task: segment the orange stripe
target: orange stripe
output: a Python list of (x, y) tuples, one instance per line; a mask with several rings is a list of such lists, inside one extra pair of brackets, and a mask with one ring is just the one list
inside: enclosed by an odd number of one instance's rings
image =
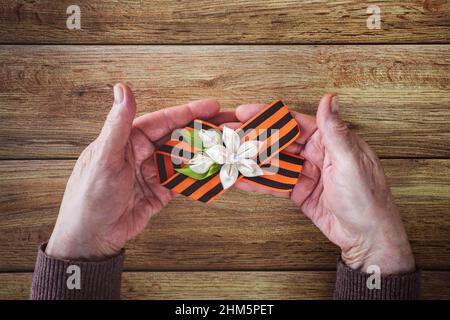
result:
[(287, 108), (283, 107), (282, 108), (263, 122), (258, 126), (250, 131), (248, 134), (243, 137), (243, 140), (246, 141), (254, 139), (260, 134), (262, 134), (262, 132), (257, 132), (259, 131), (263, 131), (259, 128), (261, 128), (264, 130), (268, 130), (269, 128), (283, 117), (289, 112)]
[(273, 166), (285, 169), (296, 172), (301, 170), (304, 167), (301, 165), (295, 164), (282, 160), (281, 160), (277, 157), (275, 157), (271, 159), (270, 164)]
[(266, 174), (262, 175), (261, 177), (266, 179), (283, 183), (288, 184), (296, 184), (298, 180), (298, 178), (287, 177), (279, 174), (277, 173), (267, 172), (263, 170)]
[[(203, 121), (204, 120), (196, 120), (196, 122), (199, 122), (203, 124), (207, 124), (206, 125), (211, 127), (220, 131), (221, 131), (223, 130), (219, 127), (211, 123)], [(188, 128), (191, 129), (193, 128)]]
[[(286, 125), (281, 128), (279, 132), (280, 132), (279, 137), (274, 142), (278, 141), (279, 139), (285, 135), (297, 125), (297, 123), (295, 119), (291, 119)], [(216, 198), (227, 190), (228, 189), (225, 189), (220, 192), (211, 198), (207, 203), (211, 202)], [(282, 149), (279, 149), (271, 155), (271, 157), (267, 159), (263, 163), (270, 160), (274, 155), (278, 154), (281, 150)], [(295, 135), (293, 139), (286, 144), (286, 146), (292, 143), (298, 136), (298, 135), (299, 134)], [(273, 190), (280, 191), (280, 190), (275, 188), (264, 186), (265, 188)], [(284, 109), (284, 106), (283, 108), (279, 110), (276, 114), (273, 115), (274, 119), (278, 113)], [(240, 176), (237, 181), (241, 180), (241, 179), (245, 178), (244, 176)], [(246, 181), (251, 182), (254, 184), (257, 184), (253, 182), (245, 179)], [(258, 114), (258, 115), (263, 112), (265, 111), (265, 109), (259, 113)], [(259, 126), (252, 130), (255, 130), (261, 126)], [(216, 183), (211, 187), (211, 188), (218, 184)], [(270, 136), (269, 138), (265, 141), (270, 140)], [(278, 101), (275, 101), (271, 106), (275, 103)], [(258, 184), (256, 185), (260, 186), (262, 185)], [(253, 118), (249, 120), (250, 122)], [(199, 196), (197, 199), (200, 198)], [(215, 179), (211, 180), (212, 181)], [(206, 192), (208, 191), (207, 189)]]
[[(281, 151), (282, 154), (289, 155), (291, 157), (292, 157), (304, 160), (305, 158), (302, 156), (298, 154), (293, 154), (285, 151)], [(298, 136), (300, 136), (301, 132), (302, 131), (298, 130), (300, 131)]]
[(264, 108), (259, 112), (251, 118), (244, 123), (241, 127), (235, 131), (240, 132), (242, 130), (241, 128), (246, 126), (249, 123), (258, 117), (268, 109), (269, 109), (274, 105), (278, 103), (281, 99), (277, 99), (265, 108)]
[[(273, 136), (268, 137), (265, 142), (261, 149), (263, 151), (264, 151), (270, 147), (271, 147), (278, 141), (292, 130), (296, 125), (297, 127), (297, 121), (296, 123), (295, 119), (291, 119), (286, 125), (281, 128), (275, 136), (271, 135)], [(278, 150), (277, 153), (281, 151), (282, 150)], [(274, 157), (273, 156), (272, 154), (270, 158)], [(267, 158), (265, 162), (269, 161), (267, 160)], [(287, 143), (286, 146), (288, 145)], [(280, 148), (282, 147), (281, 145)]]
[(291, 119), (286, 125), (279, 129), (275, 135), (271, 135), (266, 141), (266, 142), (263, 147), (271, 146), (273, 145), (287, 134), (293, 129), (297, 126), (297, 122), (293, 119)]
[[(248, 140), (256, 138), (260, 129), (267, 129), (279, 120), (289, 112), (287, 105), (283, 107), (255, 128), (253, 128), (251, 132), (245, 136), (243, 140)], [(298, 123), (292, 118), (287, 124), (280, 129), (276, 137), (271, 136), (266, 140), (264, 145), (272, 147), (280, 139), (290, 132)], [(217, 185), (220, 184), (220, 177), (217, 175), (189, 196), (197, 200)], [(274, 159), (274, 163), (277, 163), (279, 167), (294, 171), (300, 171), (304, 166), (295, 164), (272, 158), (283, 149), (280, 149), (273, 152), (272, 155), (262, 163), (270, 162)], [(271, 174), (270, 172), (262, 177), (288, 184), (295, 184), (298, 179), (283, 176), (279, 174)], [(187, 178), (171, 190), (177, 193), (180, 193), (198, 180), (191, 178)], [(182, 141), (172, 140), (165, 144), (195, 153), (196, 150), (186, 143)], [(280, 99), (278, 99), (255, 115), (245, 123), (236, 131), (238, 132), (247, 124), (257, 118), (268, 109), (280, 101)], [(172, 163), (165, 162), (166, 166), (170, 171), (167, 175), (173, 174), (164, 184), (167, 183), (180, 174), (174, 172)], [(222, 190), (210, 199), (207, 203), (209, 203), (227, 190)], [(285, 191), (288, 192), (291, 190), (281, 190), (267, 186), (262, 186), (265, 188), (281, 192)], [(204, 123), (218, 130), (222, 129), (209, 123), (199, 120), (195, 121)], [(262, 185), (246, 179), (241, 175), (238, 180), (245, 179), (243, 180), (260, 186)], [(299, 133), (284, 146), (288, 145), (294, 141), (301, 134)], [(174, 155), (156, 151), (169, 157), (173, 157)], [(184, 128), (188, 130), (192, 130), (192, 128)], [(181, 156), (176, 158), (184, 159)]]
[[(267, 186), (262, 185), (251, 180), (246, 179), (244, 176), (240, 176), (237, 181), (241, 181), (240, 180), (251, 183), (251, 184), (271, 190), (281, 192), (291, 192), (293, 188), (288, 190), (281, 190), (273, 187)], [(205, 203), (209, 204), (210, 203), (226, 191), (229, 189), (223, 189), (209, 200)], [(298, 183), (298, 179), (292, 178), (287, 177), (287, 178), (296, 180), (294, 184)], [(215, 187), (218, 183), (215, 183), (211, 188)], [(198, 199), (202, 196), (200, 195), (199, 197), (193, 199)], [(286, 183), (291, 184), (293, 183), (287, 182), (283, 182)], [(267, 175), (263, 177), (267, 178)], [(210, 190), (206, 190), (206, 192)]]
[(173, 188), (172, 189), (173, 192), (180, 193), (183, 191), (191, 185), (197, 181), (198, 180), (192, 179), (194, 178), (187, 177), (186, 179), (179, 184), (177, 185)]
[[(271, 154), (271, 156), (266, 159), (267, 160), (262, 161), (260, 165), (262, 165), (268, 162), (275, 156), (282, 151), (285, 147), (289, 145), (298, 138), (299, 134), (299, 131), (292, 139), (285, 144), (283, 148), (278, 148), (275, 152)], [(295, 120), (293, 119), (295, 124), (296, 124)]]
[[(288, 131), (283, 134), (280, 134), (278, 139), (276, 141), (280, 138), (286, 134), (291, 130), (298, 124), (295, 120), (296, 119), (292, 119), (279, 131), (281, 132), (285, 127), (289, 125), (290, 127), (291, 128), (283, 131)], [(227, 190), (226, 188), (218, 193), (205, 203), (209, 203), (211, 202)], [(268, 189), (281, 192), (289, 192), (292, 190), (279, 190), (279, 189), (267, 186), (263, 186), (267, 189)], [(241, 176), (236, 180), (239, 181), (243, 179), (247, 182), (249, 182), (256, 185), (261, 186), (261, 185), (250, 180), (246, 180), (244, 176)], [(298, 138), (299, 134), (296, 134), (286, 145), (286, 146), (290, 144)], [(280, 149), (278, 150), (272, 154), (270, 158), (266, 159), (266, 161), (270, 161), (271, 158), (283, 150)], [(246, 123), (251, 121), (258, 116), (267, 109), (267, 108), (265, 109), (264, 109), (259, 113), (248, 121)], [(271, 104), (268, 108), (269, 108), (280, 100), (276, 100), (275, 102)], [(279, 112), (285, 108), (283, 106), (283, 108), (279, 110)], [(212, 186), (213, 187), (218, 184), (217, 183)], [(256, 129), (260, 127), (259, 125), (258, 127), (254, 129)], [(278, 114), (278, 112), (274, 115)], [(212, 181), (215, 179), (211, 180)]]
[[(297, 139), (300, 134), (300, 129), (297, 134), (290, 140), (285, 144), (283, 148), (279, 148), (277, 151), (272, 154), (271, 155), (269, 159), (269, 160), (281, 152), (282, 152), (283, 149), (292, 143)], [(262, 164), (266, 163), (266, 161), (265, 160)]]
[(162, 183), (160, 184), (164, 186), (165, 185), (170, 182), (170, 181), (174, 179), (181, 174), (177, 172), (178, 173), (176, 173), (171, 177)]
[(256, 182), (251, 180), (243, 179), (246, 183), (250, 183), (259, 187), (262, 187), (266, 189), (275, 191), (280, 192), (286, 193), (291, 192), (293, 188), (291, 189), (286, 190), (284, 189), (278, 189), (273, 187), (262, 185)]
[(167, 177), (171, 177), (175, 172), (173, 167), (173, 163), (170, 157), (165, 156), (164, 159), (164, 163), (166, 170)]
[[(205, 203), (209, 204), (210, 203), (219, 196), (223, 193), (229, 189), (224, 189), (222, 190), (214, 196), (212, 198)], [(241, 179), (236, 180), (238, 181)]]
[(215, 174), (217, 175), (209, 181), (194, 192), (190, 195), (190, 197), (196, 200), (197, 200), (207, 192), (209, 191), (219, 183), (220, 183), (220, 179), (219, 174)]

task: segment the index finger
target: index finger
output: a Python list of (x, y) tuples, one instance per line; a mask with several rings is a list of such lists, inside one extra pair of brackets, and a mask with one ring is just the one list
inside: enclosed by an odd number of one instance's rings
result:
[(151, 141), (155, 141), (163, 137), (172, 133), (175, 129), (184, 127), (185, 126), (195, 119), (206, 119), (211, 118), (218, 114), (220, 106), (217, 100), (213, 99), (205, 99), (188, 103), (183, 105), (167, 108), (138, 117), (134, 120), (133, 125), (143, 131)]

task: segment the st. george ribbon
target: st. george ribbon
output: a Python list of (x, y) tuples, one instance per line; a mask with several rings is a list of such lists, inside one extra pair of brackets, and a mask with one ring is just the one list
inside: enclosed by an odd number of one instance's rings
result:
[[(238, 180), (248, 182), (269, 189), (282, 192), (290, 192), (297, 183), (303, 168), (304, 160), (302, 156), (282, 151), (300, 136), (300, 130), (298, 124), (282, 101), (276, 100), (246, 122), (237, 130), (242, 142), (255, 139), (261, 142), (261, 147), (256, 160), (265, 174), (255, 177), (245, 177), (240, 174)], [(223, 188), (218, 172), (202, 180), (192, 178), (176, 171), (176, 169), (184, 166), (199, 150), (192, 145), (173, 137), (164, 144), (158, 148), (154, 155), (159, 181), (162, 185), (176, 193), (181, 194), (202, 202), (209, 203), (228, 189)], [(182, 130), (215, 130), (222, 131), (219, 127), (204, 121), (196, 119)]]

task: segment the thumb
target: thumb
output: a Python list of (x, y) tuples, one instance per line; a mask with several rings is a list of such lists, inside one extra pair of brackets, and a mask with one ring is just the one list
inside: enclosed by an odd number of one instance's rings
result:
[(128, 141), (130, 134), (132, 125), (136, 112), (136, 103), (131, 89), (127, 86), (119, 83), (114, 86), (114, 104), (108, 115), (101, 132), (100, 137), (104, 145), (104, 149), (106, 152), (115, 153), (124, 149)]
[(338, 99), (336, 94), (327, 94), (320, 101), (316, 116), (318, 129), (322, 137), (322, 142), (326, 150), (334, 161), (335, 160), (350, 154), (353, 146), (353, 138), (351, 132), (343, 120), (339, 118), (338, 109)]

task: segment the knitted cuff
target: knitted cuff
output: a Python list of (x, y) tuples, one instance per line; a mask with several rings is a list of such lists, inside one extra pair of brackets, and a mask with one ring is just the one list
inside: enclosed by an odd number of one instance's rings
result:
[(37, 257), (32, 283), (30, 299), (39, 300), (92, 299), (120, 299), (120, 294), (121, 276), (124, 258), (124, 249), (117, 255), (101, 261), (90, 262), (65, 260), (52, 258), (45, 253), (46, 243), (40, 246)]
[(339, 258), (337, 265), (337, 273), (336, 284), (333, 298), (337, 300), (403, 300), (418, 299), (420, 288), (420, 270), (408, 273), (389, 275), (381, 275), (379, 279), (378, 286), (374, 274), (370, 274), (353, 270), (349, 267)]

